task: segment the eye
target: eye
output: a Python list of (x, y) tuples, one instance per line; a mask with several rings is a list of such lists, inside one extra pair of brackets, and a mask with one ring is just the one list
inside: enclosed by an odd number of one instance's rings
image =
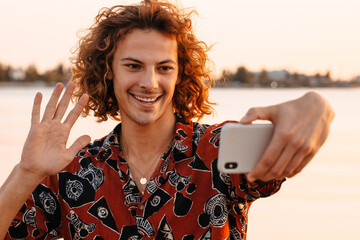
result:
[(138, 64), (127, 64), (126, 66), (132, 70), (136, 70), (141, 68), (142, 67)]
[(170, 70), (173, 69), (172, 67), (168, 66), (163, 66), (159, 67), (160, 72), (161, 71), (164, 71), (165, 72)]

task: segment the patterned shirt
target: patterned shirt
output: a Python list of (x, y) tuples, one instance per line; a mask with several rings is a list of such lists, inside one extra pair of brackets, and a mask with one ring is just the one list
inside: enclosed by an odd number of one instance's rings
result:
[(185, 123), (178, 117), (172, 146), (163, 156), (158, 171), (148, 183), (144, 195), (140, 193), (130, 173), (128, 165), (121, 152), (118, 137), (121, 130), (121, 123), (107, 136), (90, 144), (78, 153), (72, 162), (62, 171), (56, 175), (48, 177), (36, 188), (19, 212), (9, 229), (5, 239), (52, 239), (57, 236), (67, 239), (181, 239), (185, 240), (196, 239), (246, 239), (247, 219), (249, 207), (255, 199), (272, 195), (279, 190), (282, 181), (275, 181), (264, 184), (249, 183), (245, 174), (225, 174), (217, 171), (217, 161), (220, 132), (223, 124), (207, 125), (196, 123)]

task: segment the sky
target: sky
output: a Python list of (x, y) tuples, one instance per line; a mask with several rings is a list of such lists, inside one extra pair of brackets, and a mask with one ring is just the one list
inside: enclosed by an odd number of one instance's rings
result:
[[(349, 80), (360, 75), (360, 0), (212, 0), (178, 0), (185, 7), (194, 7), (200, 15), (194, 19), (195, 31), (199, 39), (214, 45), (209, 55), (215, 66), (214, 73), (219, 74), (224, 69), (235, 71), (238, 66), (244, 66), (253, 71), (286, 69), (292, 72), (311, 74), (330, 72), (333, 79)], [(69, 63), (69, 58), (78, 41), (77, 32), (91, 25), (100, 8), (121, 4), (139, 2), (132, 0), (65, 0), (61, 1), (47, 0), (0, 0), (0, 63), (7, 64), (17, 67), (25, 67), (34, 63), (40, 71), (53, 68), (60, 63)]]

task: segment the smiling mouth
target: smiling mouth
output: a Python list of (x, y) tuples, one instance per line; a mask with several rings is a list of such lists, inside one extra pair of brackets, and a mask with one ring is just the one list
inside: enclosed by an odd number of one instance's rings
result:
[(137, 99), (139, 101), (146, 103), (155, 103), (160, 97), (149, 98), (136, 96), (137, 95), (133, 95), (135, 99)]

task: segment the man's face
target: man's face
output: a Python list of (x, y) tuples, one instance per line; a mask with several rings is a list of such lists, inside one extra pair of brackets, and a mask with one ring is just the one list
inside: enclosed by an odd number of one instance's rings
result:
[(118, 42), (112, 66), (112, 73), (115, 95), (118, 103), (122, 121), (132, 121), (141, 125), (147, 125), (162, 118), (173, 118), (172, 99), (178, 77), (178, 65), (177, 44), (176, 40), (156, 30), (148, 30), (135, 29)]

